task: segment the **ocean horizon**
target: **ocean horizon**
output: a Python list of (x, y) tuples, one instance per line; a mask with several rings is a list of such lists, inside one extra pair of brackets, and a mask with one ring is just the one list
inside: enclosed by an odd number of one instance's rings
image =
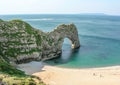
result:
[(120, 16), (102, 15), (95, 15), (77, 14), (29, 14), (24, 14), (20, 15), (16, 14), (18, 15), (0, 15), (0, 19), (7, 20), (20, 19), (27, 22), (33, 27), (41, 30), (45, 32), (49, 32), (53, 30), (54, 30), (55, 27), (61, 24), (68, 24), (73, 23), (76, 25), (78, 32), (80, 42), (81, 46), (79, 49), (73, 50), (71, 48), (71, 43), (69, 39), (67, 38), (64, 39), (64, 41), (62, 51), (62, 56), (58, 58), (46, 61), (46, 63), (62, 67), (73, 68), (81, 68), (98, 67), (111, 66), (120, 65), (120, 23)]

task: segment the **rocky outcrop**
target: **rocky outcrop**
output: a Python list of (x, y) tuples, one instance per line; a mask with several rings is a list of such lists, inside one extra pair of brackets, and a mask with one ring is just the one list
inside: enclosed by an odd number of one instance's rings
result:
[(27, 23), (23, 21), (19, 20), (6, 21), (0, 20), (0, 57), (1, 55), (3, 60), (4, 59), (11, 62), (22, 63), (20, 62), (35, 60), (43, 60), (50, 59), (56, 57), (57, 57), (61, 54), (62, 46), (64, 39), (65, 38), (66, 38), (70, 39), (72, 48), (75, 49), (80, 47), (80, 46), (77, 29), (75, 25), (73, 24), (66, 25), (64, 24), (60, 25), (57, 27), (51, 32), (45, 33), (40, 30), (34, 28)]
[[(71, 42), (71, 45), (72, 49), (75, 49), (80, 47), (80, 44), (78, 36), (78, 32), (76, 26), (73, 24), (71, 24), (67, 25), (64, 24), (57, 26), (53, 31), (48, 33), (47, 35), (49, 38), (50, 41), (51, 39), (51, 45), (48, 44), (44, 46), (50, 47), (48, 48), (52, 50), (48, 50), (48, 54), (44, 53), (47, 55), (49, 56), (45, 57), (49, 59), (60, 55), (62, 51), (62, 45), (64, 41), (64, 38), (68, 38)], [(49, 40), (48, 43), (50, 43)]]

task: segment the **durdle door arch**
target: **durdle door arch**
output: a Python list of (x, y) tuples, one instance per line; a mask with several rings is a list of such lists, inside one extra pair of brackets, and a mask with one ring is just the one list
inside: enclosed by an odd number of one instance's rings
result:
[[(52, 45), (48, 45), (49, 48), (50, 46), (51, 50), (49, 50), (48, 54), (46, 54), (45, 50), (44, 53), (45, 55), (48, 55), (47, 58), (50, 59), (61, 55), (62, 51), (62, 46), (65, 38), (67, 38), (71, 41), (71, 45), (72, 49), (76, 49), (80, 47), (79, 37), (78, 36), (78, 32), (76, 26), (73, 24), (69, 24), (67, 25), (64, 24), (57, 26), (53, 31), (49, 32), (47, 36), (49, 39), (50, 40), (52, 41)], [(51, 53), (50, 56), (49, 55), (49, 53)]]
[(64, 41), (65, 38), (68, 38), (71, 42), (71, 46), (74, 50), (75, 49), (80, 47), (79, 37), (78, 36), (78, 32), (76, 26), (73, 24), (71, 24), (67, 25), (63, 24), (58, 26), (53, 30), (55, 31), (50, 32), (50, 36), (54, 36), (54, 38), (56, 41), (57, 43), (58, 41), (58, 45), (60, 48), (60, 50), (62, 46), (61, 46)]

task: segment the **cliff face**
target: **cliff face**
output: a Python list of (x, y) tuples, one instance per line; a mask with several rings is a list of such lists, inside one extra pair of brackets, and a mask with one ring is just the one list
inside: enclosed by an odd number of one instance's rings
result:
[(38, 30), (34, 28), (27, 23), (23, 21), (19, 20), (6, 21), (0, 20), (0, 58), (1, 58), (0, 60), (4, 60), (10, 62), (10, 63), (12, 62), (21, 63), (25, 61), (38, 60), (43, 60), (50, 59), (56, 57), (58, 57), (61, 53), (62, 48), (62, 44), (64, 40), (64, 38), (67, 38), (71, 40), (73, 50), (74, 49), (80, 47), (80, 46), (77, 29), (76, 28), (74, 24), (66, 25), (65, 24), (61, 25), (60, 25), (55, 29), (51, 32), (45, 33), (40, 30)]

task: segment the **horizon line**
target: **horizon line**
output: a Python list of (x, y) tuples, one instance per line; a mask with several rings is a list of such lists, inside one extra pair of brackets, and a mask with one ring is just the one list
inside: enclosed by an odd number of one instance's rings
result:
[(94, 13), (90, 12), (92, 13), (19, 13), (11, 14), (13, 13), (7, 14), (0, 14), (1, 15), (105, 15), (108, 16), (106, 15), (111, 16), (120, 16), (120, 15), (111, 14), (103, 13)]

